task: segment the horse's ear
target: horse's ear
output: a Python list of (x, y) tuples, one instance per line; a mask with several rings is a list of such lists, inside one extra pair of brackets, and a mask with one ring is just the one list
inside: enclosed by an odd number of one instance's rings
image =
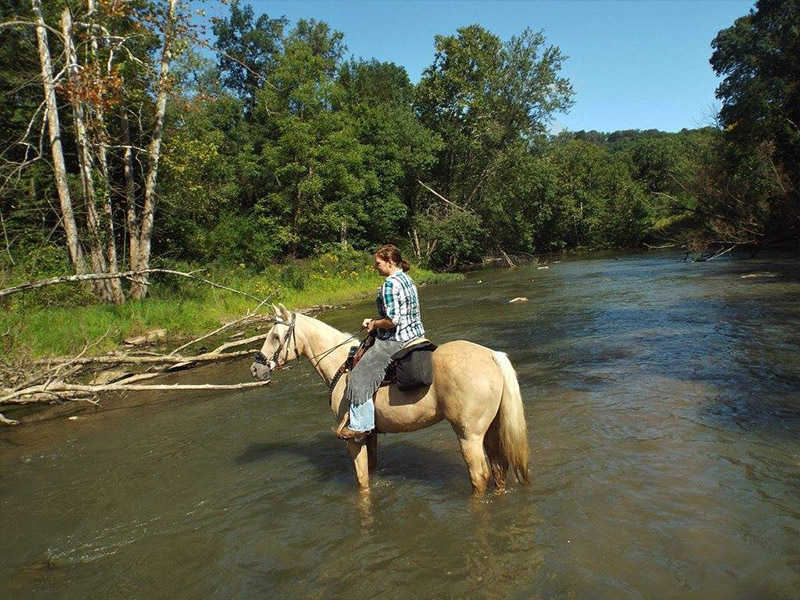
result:
[(280, 312), (278, 308), (275, 304), (271, 304), (272, 312), (274, 317), (277, 318), (280, 316)]
[(288, 322), (291, 318), (291, 314), (290, 313), (283, 304), (279, 304), (278, 307), (280, 311), (279, 314), (284, 320)]

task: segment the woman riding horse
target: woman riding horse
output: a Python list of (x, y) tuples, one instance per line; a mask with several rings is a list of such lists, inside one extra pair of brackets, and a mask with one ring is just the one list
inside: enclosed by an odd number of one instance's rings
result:
[(344, 400), (350, 403), (349, 416), (349, 426), (333, 429), (341, 439), (351, 439), (361, 443), (375, 427), (374, 419), (375, 413), (373, 398), (385, 375), (393, 354), (409, 343), (423, 336), (425, 332), (422, 323), (417, 289), (413, 281), (407, 274), (409, 263), (403, 259), (397, 247), (387, 244), (378, 249), (374, 256), (376, 270), (386, 278), (379, 291), (376, 300), (379, 318), (363, 320), (362, 326), (377, 336), (374, 342), (348, 376)]
[[(440, 345), (432, 355), (433, 383), (429, 386), (408, 391), (400, 391), (396, 385), (380, 387), (374, 397), (374, 427), (385, 433), (410, 432), (431, 426), (443, 420), (448, 421), (456, 434), (475, 494), (484, 494), (491, 476), (499, 489), (504, 488), (509, 469), (522, 482), (528, 482), (529, 446), (524, 408), (515, 372), (506, 354), (468, 341), (456, 340)], [(347, 417), (350, 405), (345, 398), (346, 375), (339, 369), (346, 361), (354, 337), (311, 317), (288, 311), (284, 306), (275, 307), (275, 321), (250, 371), (256, 379), (269, 380), (272, 372), (296, 357), (305, 356), (329, 387), (331, 413), (338, 424)], [(347, 440), (347, 450), (353, 462), (359, 486), (365, 490), (369, 485), (369, 474), (377, 465), (377, 436), (373, 431), (362, 444), (351, 438)], [(354, 400), (372, 400), (373, 387), (351, 386)], [(371, 424), (362, 425), (363, 415), (358, 413), (350, 429), (362, 435)], [(404, 321), (387, 310), (376, 323), (386, 319), (399, 329)], [(384, 258), (380, 259), (395, 270), (387, 270), (389, 281), (401, 276), (396, 269), (398, 262)], [(382, 354), (376, 351), (374, 360)], [(392, 331), (391, 327), (379, 331)]]

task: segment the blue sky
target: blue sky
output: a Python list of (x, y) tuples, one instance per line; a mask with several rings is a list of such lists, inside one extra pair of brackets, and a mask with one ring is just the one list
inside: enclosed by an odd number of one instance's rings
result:
[[(553, 129), (583, 130), (656, 129), (671, 131), (710, 125), (719, 106), (713, 94), (719, 82), (709, 64), (711, 41), (720, 29), (731, 26), (737, 17), (746, 15), (755, 2), (738, 0), (628, 1), (582, 0), (541, 1), (409, 0), (242, 0), (242, 4), (251, 4), (256, 14), (266, 13), (271, 17), (287, 16), (293, 24), (298, 18), (316, 18), (344, 33), (348, 52), (357, 57), (393, 62), (404, 67), (414, 83), (434, 58), (434, 35), (454, 35), (457, 28), (477, 22), (504, 40), (528, 28), (544, 31), (548, 44), (557, 45), (568, 58), (561, 72), (574, 84), (575, 104), (568, 114), (556, 114)], [(228, 13), (225, 9), (207, 11), (211, 14)]]

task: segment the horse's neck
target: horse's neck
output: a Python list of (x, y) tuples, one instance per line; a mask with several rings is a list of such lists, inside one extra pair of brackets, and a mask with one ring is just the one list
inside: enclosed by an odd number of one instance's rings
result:
[(316, 319), (299, 314), (298, 319), (299, 330), (304, 339), (304, 349), (303, 353), (311, 362), (324, 381), (329, 384), (338, 369), (346, 359), (350, 344), (343, 344), (350, 336)]

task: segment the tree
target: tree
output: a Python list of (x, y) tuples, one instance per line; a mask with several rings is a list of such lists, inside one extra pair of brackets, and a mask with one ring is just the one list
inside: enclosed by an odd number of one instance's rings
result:
[[(727, 168), (751, 170), (760, 163), (758, 179), (762, 179), (771, 172), (774, 182), (767, 187), (773, 190), (771, 198), (756, 198), (759, 202), (772, 204), (762, 212), (764, 219), (777, 227), (775, 233), (792, 231), (795, 236), (800, 232), (800, 162), (797, 158), (800, 154), (800, 60), (800, 4), (795, 0), (759, 0), (749, 14), (736, 20), (733, 26), (719, 32), (711, 44), (714, 50), (710, 61), (717, 74), (724, 78), (717, 90), (717, 96), (723, 103), (719, 116), (727, 141), (738, 146), (737, 150), (724, 152), (732, 161)], [(757, 186), (763, 193), (764, 185)]]
[(578, 140), (574, 140), (558, 146), (551, 152), (549, 158), (556, 172), (556, 203), (561, 236), (569, 246), (608, 247), (630, 247), (639, 243), (650, 224), (649, 213), (642, 188), (631, 177), (627, 167), (621, 160), (615, 160), (599, 145)]
[(333, 109), (345, 111), (353, 122), (356, 137), (365, 150), (363, 168), (365, 187), (360, 200), (362, 217), (359, 222), (351, 223), (349, 236), (353, 243), (365, 246), (374, 246), (404, 235), (417, 209), (416, 202), (419, 187), (417, 180), (428, 173), (436, 160), (435, 154), (442, 146), (441, 139), (421, 124), (411, 109), (414, 89), (404, 68), (389, 63), (350, 60), (339, 69), (338, 82), (343, 91), (339, 96), (340, 104)]
[(56, 100), (56, 92), (52, 62), (48, 41), (48, 32), (44, 19), (41, 0), (31, 0), (32, 10), (36, 25), (36, 32), (41, 69), (42, 83), (44, 93), (49, 136), (55, 180), (60, 202), (61, 216), (71, 260), (79, 274), (86, 273), (86, 268), (82, 249), (79, 242), (71, 195), (67, 181), (67, 174), (61, 138), (61, 129)]
[(253, 22), (254, 13), (252, 7), (248, 5), (242, 8), (238, 0), (234, 0), (231, 5), (229, 18), (214, 19), (212, 30), (216, 37), (216, 48), (221, 51), (218, 59), (222, 85), (244, 101), (245, 109), (249, 115), (255, 104), (257, 91), (261, 89), (268, 74), (276, 65), (282, 50), (283, 32), (288, 22), (286, 18), (271, 19), (268, 15), (262, 14)]
[[(53, 174), (60, 203), (59, 218), (73, 266), (78, 273), (88, 272), (87, 255), (93, 271), (100, 273), (119, 272), (115, 223), (121, 213), (126, 214), (128, 259), (133, 270), (145, 270), (149, 267), (154, 218), (157, 204), (157, 182), (165, 111), (170, 88), (169, 71), (175, 43), (187, 33), (179, 0), (123, 3), (87, 1), (85, 8), (50, 2), (46, 13), (40, 0), (30, 0), (30, 15), (0, 24), (6, 27), (33, 27), (36, 36)], [(109, 279), (95, 285), (96, 294), (102, 301), (121, 302), (123, 298), (120, 280)], [(144, 275), (131, 286), (131, 297), (140, 298), (147, 292), (147, 279)], [(140, 176), (135, 172), (135, 154), (147, 156)], [(31, 126), (18, 144), (33, 148)], [(57, 94), (67, 99), (71, 111), (59, 111)], [(140, 128), (132, 134), (128, 116), (133, 115)], [(79, 212), (73, 203), (76, 196), (82, 199)], [(51, 23), (58, 18), (58, 29)], [(81, 185), (70, 185), (75, 178)]]
[[(446, 210), (475, 209), (480, 213), (487, 197), (486, 191), (505, 154), (520, 144), (532, 152), (543, 140), (547, 124), (555, 112), (568, 109), (571, 104), (572, 89), (568, 81), (558, 76), (564, 57), (556, 46), (545, 46), (545, 35), (528, 30), (504, 43), (498, 37), (476, 24), (458, 30), (456, 36), (436, 36), (436, 53), (433, 64), (425, 71), (417, 89), (415, 106), (422, 123), (447, 141), (438, 154), (438, 162), (432, 177), (432, 187), (453, 204)], [(428, 194), (433, 203), (440, 202)]]
[(339, 237), (342, 220), (357, 218), (355, 198), (363, 191), (363, 180), (360, 175), (365, 150), (355, 137), (351, 121), (342, 111), (332, 111), (339, 89), (335, 81), (335, 75), (344, 50), (341, 33), (333, 31), (324, 22), (300, 20), (283, 42), (284, 49), (259, 96), (255, 112), (258, 134), (262, 142), (261, 163), (265, 173), (265, 195), (255, 206), (264, 227), (269, 228), (293, 257), (313, 251), (315, 243), (335, 241)]

